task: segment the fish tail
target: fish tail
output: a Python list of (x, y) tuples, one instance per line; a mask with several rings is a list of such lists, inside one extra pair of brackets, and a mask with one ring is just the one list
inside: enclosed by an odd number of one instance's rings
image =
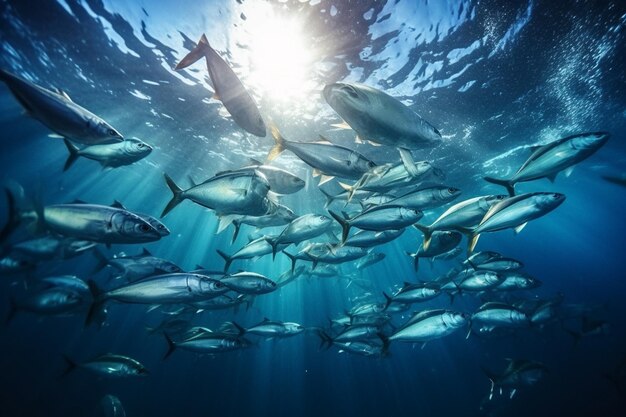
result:
[(167, 359), (174, 351), (176, 348), (176, 344), (166, 332), (163, 333), (168, 345), (168, 349), (162, 359), (163, 360)]
[(239, 337), (243, 336), (246, 332), (247, 330), (234, 321), (231, 321), (232, 325), (237, 329), (238, 333), (238, 337)]
[(329, 209), (329, 214), (341, 225), (342, 229), (342, 237), (341, 244), (343, 245), (347, 239), (351, 227), (349, 222), (338, 214), (330, 210)]
[(320, 188), (319, 190), (321, 191), (324, 196), (326, 200), (324, 206), (325, 210), (329, 205), (331, 205), (334, 200), (335, 197), (331, 195), (325, 191)]
[(386, 301), (385, 308), (384, 306), (384, 310), (385, 312), (393, 301), (393, 298), (389, 296), (389, 295), (384, 292), (383, 293), (384, 298), (385, 296)]
[(491, 386), (490, 390), (489, 399), (490, 401), (493, 397), (494, 389), (496, 384), (497, 376), (492, 372), (486, 368), (481, 366), (481, 368), (483, 372), (491, 382)]
[(429, 226), (427, 226), (419, 224), (414, 224), (415, 228), (423, 233), (424, 237), (423, 245), (422, 245), (424, 250), (428, 250), (429, 247), (431, 242), (433, 231)]
[(276, 254), (278, 242), (278, 239), (276, 238), (268, 238), (266, 237), (265, 239), (268, 244), (270, 244), (272, 251), (272, 258), (274, 261)]
[(320, 345), (319, 348), (320, 350), (325, 347), (328, 349), (332, 346), (333, 340), (324, 330), (320, 330), (319, 329), (318, 334), (321, 339)]
[(92, 252), (94, 256), (97, 260), (97, 264), (92, 272), (92, 274), (94, 274), (100, 271), (105, 268), (108, 264), (109, 260), (102, 252), (99, 248), (95, 248)]
[(64, 138), (63, 140), (65, 145), (68, 150), (69, 154), (64, 166), (63, 170), (64, 172), (66, 171), (75, 163), (79, 156), (79, 151), (80, 149), (75, 145), (71, 143), (68, 139)]
[(290, 259), (291, 263), (291, 273), (293, 274), (294, 272), (297, 260), (297, 258), (289, 253), (285, 251), (281, 251)]
[[(92, 280), (88, 280), (87, 284), (91, 293), (93, 300), (91, 304), (86, 317), (85, 324), (87, 326), (91, 325), (96, 319), (98, 315), (99, 316), (105, 312), (104, 307), (104, 300), (102, 291), (98, 288), (96, 283)], [(103, 320), (102, 320), (97, 324), (101, 325)], [(98, 317), (100, 319), (103, 317)]]
[(380, 332), (376, 334), (379, 337), (383, 344), (382, 350), (382, 356), (386, 356), (388, 353), (389, 347), (391, 342), (389, 338), (382, 333)]
[(233, 260), (231, 256), (228, 255), (222, 251), (218, 249), (216, 250), (218, 254), (218, 255), (224, 259), (225, 263), (224, 268), (224, 272), (227, 272)]
[(70, 373), (78, 367), (78, 364), (66, 355), (64, 353), (62, 356), (66, 365), (66, 366), (63, 372), (60, 376), (63, 377), (67, 376)]
[(241, 221), (235, 220), (234, 219), (232, 223), (234, 227), (234, 231), (233, 236), (231, 242), (231, 244), (234, 244), (238, 236), (241, 226)]
[(490, 177), (484, 177), (484, 180), (490, 183), (502, 186), (506, 188), (510, 196), (514, 196), (515, 195), (514, 184), (510, 180), (498, 179)]
[(183, 190), (177, 186), (173, 180), (166, 174), (164, 174), (165, 181), (173, 194), (172, 198), (164, 209), (160, 217), (163, 218), (167, 214), (174, 208), (184, 200), (184, 197), (182, 196)]
[(191, 65), (206, 56), (207, 51), (209, 50), (210, 46), (205, 34), (202, 35), (197, 44), (176, 66), (174, 69), (179, 70), (183, 69)]
[(473, 233), (468, 235), (468, 251), (467, 253), (468, 257), (471, 255), (475, 248), (480, 236), (480, 234), (473, 234)]
[(270, 122), (269, 125), (272, 136), (274, 139), (275, 143), (274, 147), (270, 151), (266, 159), (266, 164), (272, 161), (276, 158), (286, 149), (285, 144), (285, 138), (281, 134), (279, 130), (276, 125), (272, 122)]

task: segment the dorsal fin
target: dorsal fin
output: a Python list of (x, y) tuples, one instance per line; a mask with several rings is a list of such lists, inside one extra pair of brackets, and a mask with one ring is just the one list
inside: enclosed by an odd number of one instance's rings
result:
[(270, 321), (269, 318), (265, 317), (263, 318), (263, 322), (269, 322)]
[(72, 100), (68, 94), (64, 91), (59, 88), (56, 88), (56, 92), (60, 95), (66, 99), (70, 101), (72, 101)]
[(151, 252), (144, 247), (142, 253), (143, 256), (152, 256)]
[(327, 138), (320, 134), (318, 140), (315, 142), (317, 143), (332, 144)]
[(258, 165), (260, 166), (264, 164), (260, 161), (254, 158), (249, 158), (249, 162), (253, 165)]
[(113, 200), (115, 201), (111, 204), (111, 207), (117, 208), (121, 209), (126, 210), (126, 209), (122, 203), (117, 200)]

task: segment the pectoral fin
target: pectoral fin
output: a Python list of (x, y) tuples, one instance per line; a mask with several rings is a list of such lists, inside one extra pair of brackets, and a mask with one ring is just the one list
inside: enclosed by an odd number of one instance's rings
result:
[(566, 178), (570, 177), (574, 169), (574, 167), (572, 166), (564, 170), (564, 174)]
[(416, 177), (419, 173), (414, 163), (413, 158), (409, 150), (404, 148), (398, 148), (403, 164), (408, 173), (413, 177)]
[(322, 173), (318, 186), (320, 186), (334, 179), (334, 176), (330, 176), (324, 175)]
[(342, 123), (331, 124), (331, 128), (332, 127), (339, 129), (353, 129), (344, 121), (340, 122)]
[(514, 228), (515, 234), (519, 234), (524, 228), (528, 223), (529, 222), (526, 222)]

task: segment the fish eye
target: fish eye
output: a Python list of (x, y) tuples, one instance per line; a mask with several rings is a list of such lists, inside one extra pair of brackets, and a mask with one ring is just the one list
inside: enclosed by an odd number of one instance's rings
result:
[(353, 98), (357, 98), (359, 97), (358, 94), (354, 88), (355, 87), (353, 87), (349, 85), (345, 85), (341, 87), (341, 90), (346, 92)]
[(141, 224), (140, 226), (140, 230), (144, 232), (146, 232), (150, 231), (151, 227), (147, 224)]
[(139, 143), (137, 146), (140, 148), (143, 148), (145, 145), (143, 143)]
[(452, 194), (456, 192), (457, 190), (454, 188), (448, 188), (448, 192)]
[(109, 135), (113, 136), (117, 136), (117, 132), (115, 130), (111, 129), (109, 129), (108, 132)]

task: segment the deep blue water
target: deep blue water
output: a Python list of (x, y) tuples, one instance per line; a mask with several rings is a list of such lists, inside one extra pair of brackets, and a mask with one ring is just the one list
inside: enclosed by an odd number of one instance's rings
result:
[[(610, 131), (611, 140), (594, 155), (577, 166), (571, 176), (519, 184), (519, 191), (558, 191), (568, 196), (564, 204), (548, 215), (532, 222), (517, 236), (509, 230), (483, 235), (477, 247), (524, 261), (526, 272), (544, 283), (519, 297), (550, 298), (562, 292), (565, 305), (585, 305), (611, 326), (609, 334), (585, 337), (576, 345), (564, 328), (576, 326), (576, 320), (539, 329), (521, 329), (502, 339), (465, 338), (464, 330), (421, 347), (392, 343), (388, 358), (371, 358), (319, 349), (319, 338), (310, 332), (286, 340), (260, 341), (256, 347), (209, 357), (181, 351), (162, 361), (167, 345), (161, 334), (148, 335), (143, 326), (158, 324), (165, 316), (139, 305), (111, 305), (105, 328), (84, 327), (84, 313), (68, 317), (52, 317), (21, 313), (0, 329), (0, 415), (92, 416), (104, 394), (117, 395), (129, 416), (464, 415), (540, 416), (569, 415), (618, 416), (625, 412), (624, 388), (617, 388), (602, 375), (619, 370), (626, 354), (625, 309), (626, 188), (603, 180), (602, 176), (623, 176), (626, 171), (626, 70), (623, 62), (626, 6), (622, 1), (335, 1), (214, 1), (200, 2), (61, 0), (57, 2), (0, 1), (0, 67), (48, 88), (60, 87), (79, 103), (108, 121), (127, 137), (139, 137), (156, 148), (148, 157), (130, 166), (103, 171), (96, 162), (80, 158), (68, 172), (62, 171), (68, 150), (46, 127), (26, 116), (6, 86), (0, 83), (0, 180), (17, 182), (48, 205), (78, 199), (103, 205), (119, 199), (127, 208), (158, 216), (171, 197), (162, 176), (164, 171), (184, 185), (187, 175), (203, 180), (222, 170), (245, 165), (249, 157), (264, 159), (273, 140), (249, 135), (230, 120), (212, 94), (205, 66), (198, 62), (188, 72), (171, 70), (203, 32), (252, 91), (264, 116), (275, 121), (288, 139), (309, 141), (322, 132), (335, 143), (354, 148), (378, 163), (399, 161), (396, 150), (354, 143), (354, 133), (331, 127), (340, 120), (319, 94), (325, 84), (342, 80), (372, 85), (402, 100), (441, 131), (444, 144), (432, 150), (413, 152), (446, 172), (445, 184), (462, 189), (462, 198), (504, 191), (482, 180), (483, 175), (508, 176), (528, 157), (528, 147), (584, 131)], [(423, 262), (417, 278), (405, 251), (415, 251), (422, 240), (419, 232), (409, 229), (398, 239), (375, 250), (386, 254), (385, 260), (359, 273), (370, 287), (346, 286), (353, 267), (345, 264), (336, 278), (297, 279), (277, 292), (257, 297), (252, 308), (197, 314), (192, 323), (215, 328), (228, 319), (250, 326), (267, 317), (317, 328), (356, 304), (355, 298), (383, 302), (383, 294), (407, 281), (435, 279), (460, 261)], [(218, 235), (216, 215), (190, 202), (184, 202), (163, 220), (172, 234), (144, 247), (190, 271), (198, 264), (215, 270), (223, 267), (216, 248), (231, 253), (243, 246), (252, 228), (244, 226), (237, 241), (231, 246), (232, 228)], [(480, 408), (491, 387), (481, 368), (501, 370), (507, 357), (544, 362), (550, 372), (535, 385), (520, 389), (512, 400), (500, 396)], [(9, 310), (9, 298), (22, 295), (24, 279), (71, 273), (106, 285), (107, 272), (92, 275), (96, 259), (87, 253), (71, 260), (40, 263), (34, 273), (8, 275), (1, 280), (0, 315)], [(107, 351), (139, 359), (151, 372), (145, 378), (109, 379), (78, 370), (63, 378), (63, 353), (82, 362)], [(274, 162), (308, 181), (304, 190), (280, 200), (299, 214), (324, 212), (324, 200), (308, 166), (287, 152)], [(249, 270), (276, 278), (290, 267), (288, 259), (280, 255), (256, 261), (235, 261), (232, 270)], [(480, 304), (479, 297), (463, 296), (453, 302), (442, 296), (409, 309), (451, 308), (472, 313)], [(139, 253), (144, 245), (114, 245), (104, 253)], [(434, 220), (444, 209), (428, 210), (424, 222)], [(407, 315), (396, 315), (395, 324), (405, 322)], [(7, 221), (4, 201), (0, 221)], [(284, 40), (299, 37), (295, 47)], [(290, 49), (283, 53), (271, 43)], [(338, 184), (326, 188), (338, 193)]]

